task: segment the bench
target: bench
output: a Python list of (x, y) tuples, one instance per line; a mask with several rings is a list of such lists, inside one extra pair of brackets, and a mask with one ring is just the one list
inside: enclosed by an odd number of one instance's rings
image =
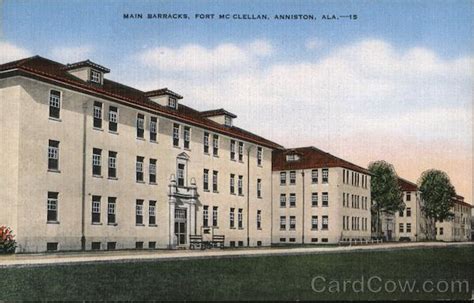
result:
[(191, 250), (198, 249), (205, 250), (203, 249), (210, 248), (224, 248), (225, 239), (225, 235), (213, 235), (211, 241), (204, 240), (202, 235), (190, 235), (190, 248)]
[(202, 250), (205, 249), (205, 245), (203, 245), (203, 239), (202, 235), (190, 235), (190, 249), (192, 250), (197, 249), (197, 248)]
[(220, 248), (224, 248), (225, 238), (225, 236), (223, 235), (213, 235), (212, 238), (212, 243), (213, 247)]

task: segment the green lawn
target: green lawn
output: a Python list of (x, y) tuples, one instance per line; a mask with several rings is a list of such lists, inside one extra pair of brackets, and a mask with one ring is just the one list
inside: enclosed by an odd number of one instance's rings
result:
[[(431, 299), (446, 298), (469, 299), (474, 288), (474, 250), (472, 246), (461, 248), (412, 249), (381, 252), (332, 253), (301, 256), (283, 256), (169, 261), (156, 263), (151, 262), (37, 267), (0, 269), (0, 300), (193, 300), (264, 300), (373, 299)], [(391, 292), (393, 284), (389, 281), (411, 281), (416, 280), (418, 292), (409, 293), (397, 290), (392, 293), (382, 289), (386, 282)], [(368, 291), (366, 283), (363, 291), (358, 291), (361, 287), (352, 288), (351, 284), (343, 291), (344, 280), (360, 280), (363, 276), (365, 281), (374, 276), (379, 278), (373, 278), (371, 286), (374, 291), (382, 287), (381, 291), (376, 293)], [(447, 282), (439, 282), (456, 280), (467, 280), (469, 291), (459, 292), (458, 289), (445, 291)], [(442, 291), (433, 290), (430, 294), (421, 291), (421, 284), (427, 280), (432, 281), (435, 289), (438, 281)], [(327, 281), (323, 284), (318, 277), (315, 286), (319, 290), (326, 286), (326, 292), (315, 292), (312, 288), (312, 281), (317, 276), (324, 277)], [(335, 287), (338, 282), (340, 286), (340, 293), (329, 292), (329, 286)]]

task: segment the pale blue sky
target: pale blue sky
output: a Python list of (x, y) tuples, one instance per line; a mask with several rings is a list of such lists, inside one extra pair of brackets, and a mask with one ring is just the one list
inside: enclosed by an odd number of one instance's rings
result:
[[(287, 146), (315, 145), (362, 165), (381, 158), (394, 163), (400, 175), (415, 181), (424, 169), (435, 167), (445, 170), (451, 175), (460, 193), (472, 198), (472, 111), (473, 1), (143, 1), (25, 1), (3, 0), (1, 7), (1, 62), (36, 54), (66, 63), (88, 58), (111, 69), (110, 78), (145, 90), (167, 87), (185, 96), (183, 102), (201, 110), (222, 107), (238, 114), (236, 124)], [(195, 13), (224, 14), (313, 14), (319, 21), (280, 21), (194, 20)], [(123, 20), (123, 13), (188, 13), (190, 20)], [(320, 21), (322, 14), (340, 15), (357, 14), (358, 20)]]

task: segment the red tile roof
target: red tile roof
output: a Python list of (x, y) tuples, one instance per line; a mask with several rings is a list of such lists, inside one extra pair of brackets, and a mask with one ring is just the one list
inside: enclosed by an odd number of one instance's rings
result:
[(220, 108), (222, 109), (217, 109), (205, 111), (201, 111), (201, 115), (204, 117), (211, 117), (216, 116), (225, 115), (229, 116), (233, 118), (237, 118), (238, 117), (234, 114), (225, 110), (226, 109)]
[[(279, 150), (274, 150), (272, 156), (273, 161), (271, 170), (276, 171), (298, 169), (305, 169), (333, 167), (342, 167), (366, 174), (371, 174), (368, 170), (364, 168), (337, 157), (312, 146), (308, 147)], [(286, 155), (290, 154), (298, 154), (301, 158), (296, 161), (286, 161)]]
[(83, 60), (85, 61), (75, 62), (77, 63), (67, 64), (64, 68), (67, 70), (71, 70), (83, 67), (90, 67), (98, 70), (103, 72), (104, 73), (109, 73), (110, 71), (111, 70), (101, 65), (95, 63), (89, 60)]
[(67, 66), (57, 62), (39, 56), (35, 56), (0, 65), (0, 71), (4, 72), (0, 74), (0, 78), (4, 78), (19, 75), (31, 78), (61, 86), (95, 96), (121, 103), (125, 105), (137, 108), (182, 122), (198, 126), (219, 133), (264, 146), (275, 149), (279, 149), (283, 148), (281, 145), (234, 126), (224, 126), (205, 117), (198, 111), (184, 105), (180, 104), (177, 110), (166, 107), (149, 100), (145, 92), (104, 78), (103, 85), (99, 85), (85, 81), (67, 72)]
[(471, 207), (469, 208), (474, 208), (474, 206), (464, 201), (464, 197), (459, 195), (456, 195), (454, 199), (453, 198), (454, 203), (464, 206)]
[(409, 181), (405, 179), (399, 177), (398, 180), (400, 186), (403, 192), (404, 191), (412, 191), (414, 192), (418, 190), (418, 186), (416, 184)]
[(146, 97), (150, 97), (166, 95), (170, 95), (180, 99), (184, 98), (180, 95), (172, 91), (167, 88), (161, 88), (163, 89), (151, 90), (153, 91), (148, 91), (144, 93)]

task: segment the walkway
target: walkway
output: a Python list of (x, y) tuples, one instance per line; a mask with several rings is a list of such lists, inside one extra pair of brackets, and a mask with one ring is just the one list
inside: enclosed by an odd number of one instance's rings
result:
[(361, 251), (373, 251), (403, 249), (428, 248), (449, 247), (470, 247), (474, 249), (474, 242), (453, 242), (449, 243), (441, 242), (414, 242), (412, 243), (388, 243), (368, 245), (363, 246), (325, 247), (320, 246), (316, 247), (280, 247), (227, 249), (195, 250), (180, 250), (122, 251), (72, 252), (40, 254), (21, 254), (0, 256), (0, 268), (11, 267), (37, 266), (52, 265), (59, 265), (83, 263), (110, 262), (141, 262), (164, 261), (212, 258), (247, 257), (252, 257), (282, 255), (302, 255), (328, 253), (335, 253)]

